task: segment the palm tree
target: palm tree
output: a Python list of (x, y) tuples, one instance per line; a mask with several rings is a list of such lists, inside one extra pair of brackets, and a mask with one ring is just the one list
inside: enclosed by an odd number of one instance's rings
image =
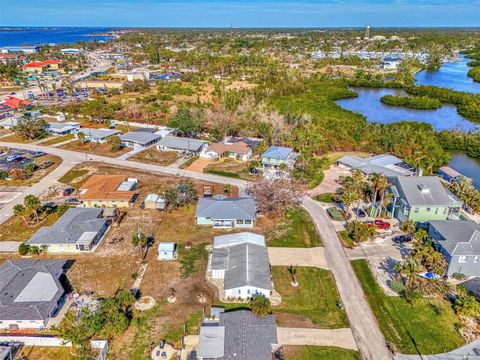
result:
[(41, 203), (39, 199), (35, 196), (30, 194), (25, 197), (24, 202), (25, 208), (31, 210), (34, 214), (37, 224), (39, 221), (38, 211), (41, 207)]
[(398, 265), (400, 266), (396, 266), (396, 270), (397, 270), (400, 276), (404, 276), (406, 279), (405, 286), (409, 289), (414, 282), (418, 272), (419, 272), (419, 266), (415, 259), (410, 258), (403, 264)]
[(257, 316), (261, 316), (259, 317), (265, 316), (271, 313), (271, 306), (270, 301), (263, 293), (252, 298), (250, 302), (251, 311)]
[(383, 209), (384, 200), (385, 196), (385, 192), (388, 186), (388, 182), (387, 178), (383, 175), (381, 175), (378, 181), (377, 186), (378, 190), (381, 195), (380, 202), (380, 217), (381, 217)]
[(463, 295), (455, 300), (454, 309), (456, 313), (462, 315), (467, 316), (476, 317), (480, 316), (480, 302), (477, 301), (474, 296), (467, 295)]
[(79, 132), (77, 135), (78, 138), (81, 144), (84, 145), (85, 143), (86, 136), (85, 135), (83, 132)]
[(132, 235), (132, 245), (135, 247), (139, 246), (142, 262), (144, 259), (144, 255), (143, 250), (145, 246), (146, 246), (148, 242), (148, 238), (142, 233), (140, 232), (138, 232)]
[(18, 216), (22, 217), (24, 224), (28, 223), (27, 222), (25, 216), (25, 208), (23, 205), (19, 204), (16, 204), (13, 209), (14, 215), (18, 217)]
[(415, 222), (411, 220), (410, 220), (403, 222), (401, 226), (401, 229), (408, 234), (412, 234), (415, 232), (416, 228)]
[(287, 269), (291, 277), (292, 281), (291, 280), (291, 285), (294, 287), (298, 287), (299, 284), (298, 283), (296, 279), (296, 276), (297, 270), (296, 266), (291, 265), (291, 266), (287, 267), (289, 268)]
[(347, 188), (343, 190), (340, 196), (341, 201), (344, 203), (347, 216), (348, 219), (348, 215), (349, 211), (351, 205), (357, 201), (358, 201), (360, 197), (358, 192), (357, 191), (357, 190), (352, 187), (347, 187)]

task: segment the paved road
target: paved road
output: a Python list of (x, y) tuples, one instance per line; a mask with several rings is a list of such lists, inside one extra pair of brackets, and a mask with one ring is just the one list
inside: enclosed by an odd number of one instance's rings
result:
[(344, 250), (329, 218), (327, 214), (320, 204), (309, 198), (305, 198), (302, 205), (308, 211), (315, 223), (318, 231), (321, 236), (327, 262), (333, 273), (343, 303), (349, 319), (352, 332), (358, 347), (365, 360), (387, 360), (393, 358), (385, 346), (385, 341), (374, 316), (365, 298), (360, 284), (354, 273), (349, 260)]
[(279, 327), (277, 329), (278, 343), (282, 345), (301, 345), (324, 346), (340, 347), (358, 351), (358, 349), (350, 328), (330, 329), (302, 328), (285, 328)]
[(432, 355), (407, 355), (399, 354), (395, 356), (395, 360), (480, 360), (480, 338), (464, 346), (447, 353), (436, 354)]
[(268, 252), (271, 266), (299, 266), (323, 268), (324, 269), (329, 269), (324, 253), (324, 249), (322, 247), (304, 248), (269, 247), (268, 248)]

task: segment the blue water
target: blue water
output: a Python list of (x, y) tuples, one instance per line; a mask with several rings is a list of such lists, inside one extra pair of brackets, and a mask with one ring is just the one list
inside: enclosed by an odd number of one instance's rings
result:
[(462, 152), (451, 152), (452, 158), (448, 165), (460, 173), (472, 179), (473, 180), (473, 184), (476, 188), (480, 190), (480, 159), (476, 159), (469, 156)]
[(460, 56), (461, 61), (447, 63), (441, 66), (439, 70), (435, 71), (424, 71), (418, 72), (415, 76), (416, 84), (421, 85), (432, 85), (440, 87), (449, 88), (454, 90), (475, 93), (480, 93), (480, 82), (475, 82), (472, 78), (467, 75), (468, 72), (471, 68), (466, 64), (473, 59), (468, 59), (463, 56)]
[(405, 94), (402, 90), (388, 89), (383, 88), (379, 89), (353, 87), (352, 89), (360, 95), (356, 98), (342, 99), (335, 102), (344, 108), (361, 114), (365, 116), (369, 122), (386, 123), (391, 123), (403, 121), (411, 121), (429, 123), (437, 130), (452, 130), (459, 129), (468, 132), (480, 127), (480, 125), (475, 124), (458, 114), (455, 105), (444, 104), (440, 109), (434, 110), (418, 110), (386, 105), (380, 102), (380, 98), (385, 95)]
[[(101, 40), (105, 41), (109, 39), (107, 36), (94, 35), (100, 33), (112, 30), (111, 28), (89, 27), (73, 27), (71, 28), (59, 27), (57, 28), (11, 28), (6, 31), (4, 27), (0, 31), (0, 46), (14, 46), (25, 45), (48, 44), (53, 43), (57, 44), (76, 43), (82, 41), (97, 41)], [(93, 36), (88, 36), (93, 34)]]

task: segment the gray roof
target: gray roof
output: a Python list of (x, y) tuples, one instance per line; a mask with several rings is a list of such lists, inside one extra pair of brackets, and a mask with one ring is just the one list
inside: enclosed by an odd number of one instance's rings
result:
[(79, 123), (77, 122), (63, 122), (65, 123), (57, 122), (49, 122), (48, 121), (47, 126), (49, 129), (60, 130), (65, 130), (74, 128), (74, 127), (79, 125)]
[(196, 152), (200, 150), (203, 145), (207, 144), (207, 141), (197, 139), (177, 137), (173, 136), (165, 136), (158, 142), (158, 146), (162, 146), (174, 149), (186, 151), (194, 151)]
[(195, 217), (208, 217), (214, 220), (230, 219), (251, 220), (255, 220), (256, 216), (256, 205), (254, 199), (249, 197), (232, 198), (221, 196), (217, 196), (209, 198), (201, 198), (198, 202)]
[(387, 176), (395, 176), (412, 175), (413, 172), (399, 166), (396, 164), (401, 164), (403, 161), (395, 156), (387, 154), (381, 154), (366, 158), (362, 158), (355, 156), (348, 155), (341, 158), (336, 162), (345, 165), (353, 169), (362, 171), (365, 174), (369, 175), (375, 173)]
[(452, 256), (467, 255), (480, 255), (480, 225), (473, 221), (443, 220), (437, 220), (433, 221), (430, 221), (430, 225), (439, 236), (435, 236), (435, 241)]
[[(229, 244), (223, 241), (219, 244), (219, 240), (215, 238), (210, 265), (210, 270), (225, 270), (224, 289), (233, 289), (245, 286), (251, 286), (272, 291), (270, 268), (267, 248), (263, 239), (263, 244), (258, 242), (255, 236), (251, 241), (247, 241), (239, 242), (235, 241), (236, 234), (231, 234), (224, 237), (230, 237), (234, 240)], [(241, 233), (245, 235), (250, 233)]]
[(151, 143), (151, 142), (155, 142), (161, 138), (161, 136), (157, 134), (147, 132), (139, 131), (132, 131), (124, 134), (119, 137), (123, 141), (128, 141), (137, 143), (141, 145), (145, 145)]
[(82, 128), (79, 132), (83, 133), (88, 137), (98, 139), (104, 139), (110, 136), (121, 134), (121, 131), (114, 129), (104, 129), (86, 128)]
[(106, 219), (100, 217), (103, 211), (101, 208), (73, 208), (68, 210), (65, 214), (61, 216), (53, 226), (45, 226), (39, 229), (27, 242), (30, 245), (55, 244), (74, 244), (86, 233), (98, 233), (105, 225), (107, 221)]
[[(219, 357), (205, 357), (203, 352), (204, 348), (203, 343), (206, 340), (212, 342), (211, 339), (205, 339), (202, 335), (201, 330), (200, 339), (199, 350), (197, 355), (201, 357), (205, 360), (211, 360), (215, 359), (220, 360), (234, 359), (243, 360), (271, 360), (273, 347), (278, 344), (277, 331), (274, 315), (268, 315), (264, 317), (257, 317), (251, 312), (247, 310), (240, 310), (238, 311), (225, 312), (220, 314), (220, 321), (217, 327), (224, 328), (223, 351), (223, 356)], [(213, 341), (218, 345), (222, 339), (218, 338)]]
[(250, 243), (265, 246), (265, 236), (250, 232), (241, 232), (239, 233), (230, 234), (226, 235), (216, 236), (215, 235), (213, 245), (215, 248), (224, 247), (245, 243)]
[(462, 285), (466, 288), (468, 292), (474, 296), (479, 300), (480, 300), (480, 277), (476, 277), (460, 284)]
[(65, 260), (25, 260), (6, 260), (0, 267), (0, 320), (45, 320), (56, 305), (61, 296), (64, 294), (64, 289), (59, 280), (58, 276), (64, 272)]
[(423, 176), (421, 177), (411, 176), (409, 177), (400, 177), (390, 178), (389, 180), (398, 192), (399, 196), (407, 202), (411, 206), (461, 206), (461, 201), (444, 188), (439, 178), (435, 176)]

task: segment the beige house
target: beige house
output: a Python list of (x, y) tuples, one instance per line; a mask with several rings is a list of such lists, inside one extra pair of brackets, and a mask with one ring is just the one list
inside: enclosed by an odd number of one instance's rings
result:
[(110, 207), (125, 208), (130, 206), (134, 201), (137, 195), (136, 189), (137, 183), (137, 179), (130, 179), (123, 175), (92, 175), (87, 181), (79, 190), (79, 199), (85, 207)]

